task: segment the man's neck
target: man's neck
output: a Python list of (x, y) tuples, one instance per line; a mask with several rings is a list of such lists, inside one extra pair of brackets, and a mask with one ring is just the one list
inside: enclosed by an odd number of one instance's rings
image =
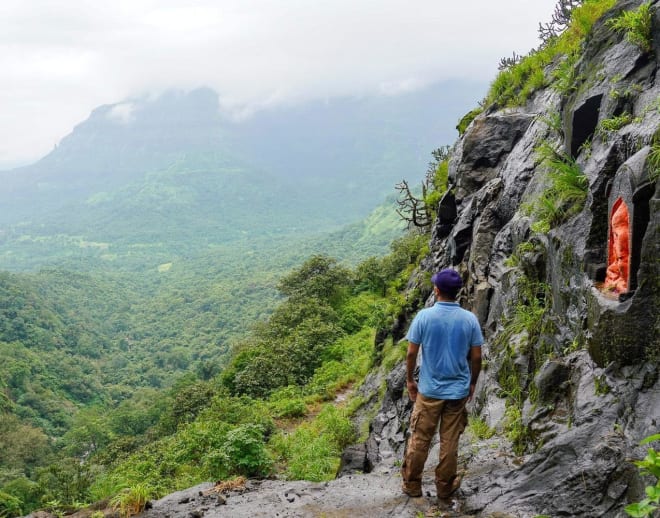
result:
[(456, 299), (455, 298), (451, 298), (438, 291), (435, 292), (435, 297), (437, 302), (442, 302), (455, 303)]

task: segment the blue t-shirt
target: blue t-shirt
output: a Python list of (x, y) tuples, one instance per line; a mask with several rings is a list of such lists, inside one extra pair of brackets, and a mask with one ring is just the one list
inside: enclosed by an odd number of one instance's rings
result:
[(468, 397), (471, 377), (468, 355), (471, 346), (482, 346), (483, 337), (476, 315), (462, 308), (455, 302), (436, 302), (434, 306), (421, 310), (414, 319), (407, 334), (408, 341), (421, 345), (422, 357), (418, 387), (420, 393), (429, 398), (454, 400)]

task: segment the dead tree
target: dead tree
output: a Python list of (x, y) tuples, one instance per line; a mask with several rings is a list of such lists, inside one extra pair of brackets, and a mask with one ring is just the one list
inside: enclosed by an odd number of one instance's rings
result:
[(539, 36), (542, 42), (542, 45), (546, 44), (549, 40), (553, 39), (563, 32), (568, 26), (570, 22), (572, 10), (579, 6), (583, 3), (583, 0), (559, 0), (555, 7), (555, 9), (550, 22), (545, 24), (539, 23)]
[(422, 184), (422, 197), (418, 198), (412, 193), (406, 180), (402, 180), (396, 187), (399, 192), (399, 197), (397, 201), (398, 208), (395, 210), (403, 220), (407, 222), (409, 228), (416, 227), (425, 231), (431, 228), (432, 216), (428, 210), (424, 201), (427, 190), (425, 183)]
[(510, 68), (517, 64), (521, 61), (522, 57), (514, 51), (512, 57), (501, 58), (498, 66), (498, 70), (505, 70)]

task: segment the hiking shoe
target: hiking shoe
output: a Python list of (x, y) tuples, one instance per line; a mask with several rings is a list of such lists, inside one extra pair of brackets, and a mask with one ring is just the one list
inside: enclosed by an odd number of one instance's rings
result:
[(452, 481), (450, 485), (449, 490), (445, 492), (441, 492), (439, 488), (437, 492), (437, 497), (440, 499), (446, 500), (450, 498), (450, 496), (461, 486), (462, 476), (456, 475)]
[(416, 498), (417, 497), (421, 497), (423, 493), (422, 492), (421, 487), (413, 487), (407, 486), (403, 483), (402, 488), (403, 493), (410, 497)]

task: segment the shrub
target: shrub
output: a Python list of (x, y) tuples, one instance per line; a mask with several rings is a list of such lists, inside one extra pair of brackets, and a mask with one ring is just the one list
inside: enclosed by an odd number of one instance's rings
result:
[(137, 515), (143, 511), (151, 495), (152, 491), (150, 487), (144, 484), (135, 484), (135, 485), (125, 489), (111, 499), (111, 504), (114, 510), (119, 512), (120, 517), (125, 518)]
[(306, 405), (299, 387), (293, 386), (287, 386), (273, 392), (270, 396), (268, 406), (273, 417), (278, 418), (285, 418), (300, 417), (305, 415), (307, 411)]
[(78, 459), (69, 458), (60, 461), (45, 468), (38, 469), (38, 483), (43, 489), (45, 498), (51, 500), (56, 500), (60, 501), (65, 505), (70, 505), (75, 502), (86, 501), (89, 496), (89, 491), (94, 475), (92, 471), (92, 467), (89, 463), (81, 464)]
[(437, 207), (442, 197), (447, 192), (448, 176), (448, 160), (445, 160), (437, 164), (431, 175), (427, 179), (426, 193), (424, 197), (424, 204), (434, 220), (437, 216)]
[(651, 2), (646, 2), (637, 9), (630, 11), (624, 11), (617, 17), (607, 22), (608, 26), (617, 32), (624, 33), (627, 40), (636, 45), (646, 52), (650, 52), (652, 48), (652, 34), (651, 36), (652, 23)]
[(9, 494), (0, 491), (0, 518), (11, 518), (16, 516), (20, 516), (23, 514), (21, 508), (21, 500)]
[(266, 476), (272, 465), (272, 461), (266, 449), (264, 441), (264, 431), (260, 426), (251, 424), (245, 424), (239, 426), (227, 433), (225, 442), (222, 449), (227, 458), (232, 469), (231, 470), (233, 475), (256, 476)]

